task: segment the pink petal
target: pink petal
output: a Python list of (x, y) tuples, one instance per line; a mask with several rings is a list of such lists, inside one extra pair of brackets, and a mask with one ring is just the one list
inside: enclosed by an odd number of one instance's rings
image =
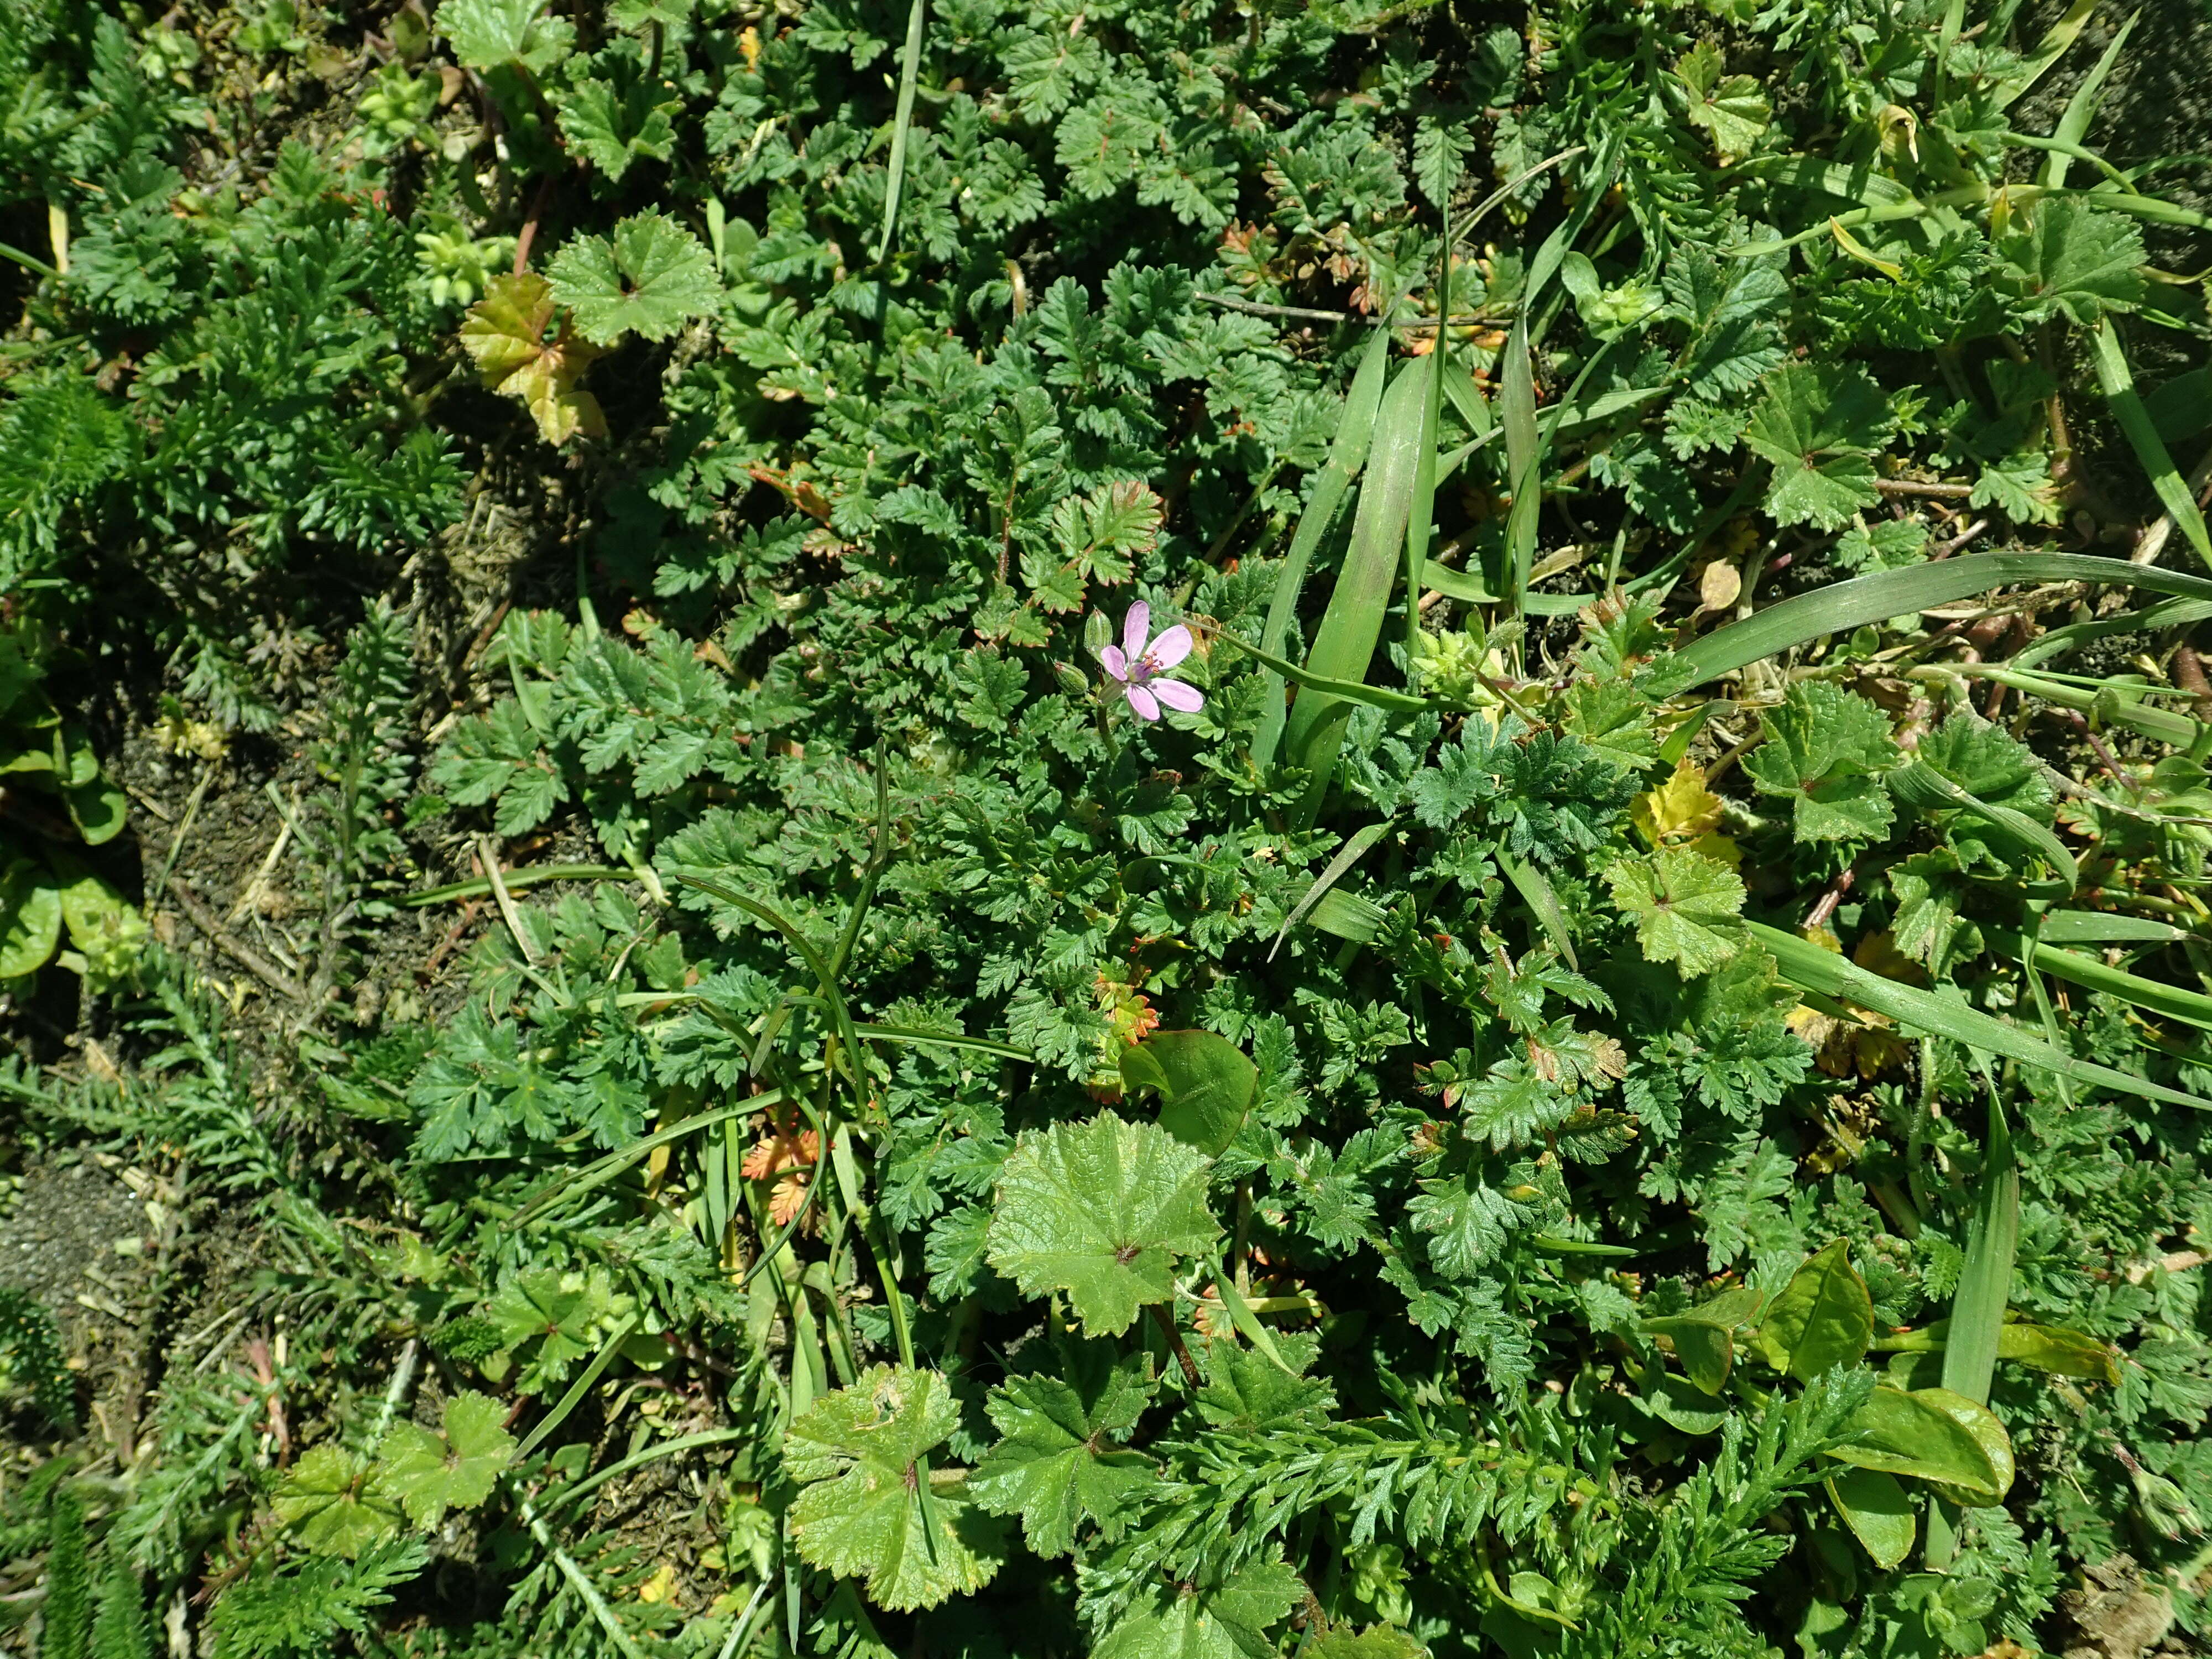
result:
[(1174, 679), (1160, 679), (1152, 683), (1150, 689), (1156, 696), (1158, 702), (1176, 711), (1194, 714), (1203, 706), (1204, 696), (1197, 688)]
[(1132, 604), (1126, 614), (1123, 637), (1123, 647), (1127, 659), (1133, 661), (1144, 657), (1151, 618), (1147, 602), (1139, 600)]
[(1120, 647), (1109, 643), (1099, 653), (1099, 658), (1107, 673), (1115, 680), (1126, 682), (1129, 678), (1127, 659)]
[(1178, 624), (1164, 632), (1152, 641), (1146, 653), (1147, 665), (1156, 672), (1170, 669), (1185, 659), (1193, 648), (1193, 638), (1187, 627)]
[(1141, 720), (1156, 722), (1160, 717), (1160, 708), (1152, 691), (1142, 684), (1132, 684), (1126, 688), (1126, 696), (1132, 708)]

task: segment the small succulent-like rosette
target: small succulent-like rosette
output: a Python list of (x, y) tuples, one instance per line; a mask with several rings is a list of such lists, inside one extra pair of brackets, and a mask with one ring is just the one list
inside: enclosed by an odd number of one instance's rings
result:
[(1189, 629), (1180, 623), (1148, 639), (1151, 620), (1149, 605), (1140, 600), (1130, 605), (1124, 620), (1121, 643), (1093, 647), (1108, 679), (1141, 720), (1153, 721), (1162, 718), (1162, 708), (1193, 714), (1203, 706), (1203, 695), (1194, 687), (1166, 675), (1189, 655), (1194, 643)]

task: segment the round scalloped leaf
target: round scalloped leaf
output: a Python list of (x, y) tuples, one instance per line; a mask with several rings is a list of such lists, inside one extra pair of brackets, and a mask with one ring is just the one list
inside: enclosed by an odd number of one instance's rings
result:
[(1206, 1250), (1221, 1231), (1206, 1201), (1209, 1160), (1155, 1125), (1127, 1123), (1109, 1111), (1085, 1123), (1062, 1123), (1023, 1133), (1001, 1171), (989, 1237), (988, 1261), (1030, 1297), (1063, 1291), (1089, 1334), (1118, 1334), (1130, 1328), (1142, 1305), (1169, 1302), (1174, 1295), (1173, 1260)]
[(369, 1461), (336, 1444), (327, 1443), (310, 1449), (288, 1473), (271, 1501), (278, 1522), (295, 1529), (297, 1540), (315, 1553), (355, 1557), (366, 1548), (399, 1529), (401, 1505), (373, 1481)]
[(868, 1599), (886, 1609), (902, 1611), (933, 1607), (957, 1594), (973, 1593), (994, 1577), (1004, 1557), (1003, 1525), (957, 1492), (933, 1488), (926, 1456), (953, 1431), (961, 1413), (942, 1375), (931, 1371), (878, 1364), (849, 1386), (821, 1396), (793, 1422), (784, 1441), (784, 1469), (804, 1486), (790, 1510), (792, 1539), (806, 1562), (837, 1577), (864, 1579)]
[(447, 1401), (440, 1434), (410, 1423), (396, 1425), (380, 1444), (374, 1480), (379, 1490), (398, 1500), (416, 1525), (434, 1528), (449, 1509), (471, 1509), (489, 1496), (497, 1478), (514, 1456), (517, 1443), (504, 1427), (505, 1411), (495, 1400), (475, 1391), (464, 1391)]
[(553, 297), (573, 310), (577, 327), (588, 340), (611, 346), (631, 331), (654, 341), (670, 337), (692, 318), (711, 312), (719, 303), (721, 290), (709, 252), (697, 239), (672, 218), (655, 211), (625, 218), (615, 227), (611, 241), (588, 234), (569, 241), (554, 258), (549, 269)]

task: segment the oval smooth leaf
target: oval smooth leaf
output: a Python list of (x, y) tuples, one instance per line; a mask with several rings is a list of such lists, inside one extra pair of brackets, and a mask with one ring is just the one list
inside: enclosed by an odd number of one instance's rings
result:
[(2069, 1328), (2021, 1322), (2003, 1325), (1998, 1334), (1998, 1357), (2055, 1375), (2093, 1380), (2116, 1386), (2120, 1380), (2118, 1366), (2111, 1345)]
[(1644, 1398), (1644, 1407), (1658, 1419), (1683, 1434), (1702, 1436), (1718, 1432), (1729, 1419), (1729, 1411), (1683, 1377), (1654, 1368), (1653, 1379)]
[(1177, 1139), (1211, 1156), (1223, 1152), (1241, 1129), (1256, 1091), (1258, 1073), (1256, 1065), (1231, 1042), (1213, 1033), (1202, 1030), (1158, 1031), (1122, 1054), (1121, 1066), (1125, 1089), (1152, 1088), (1162, 1099), (1158, 1124)]
[(1708, 1395), (1718, 1395), (1732, 1367), (1734, 1346), (1730, 1327), (1686, 1315), (1646, 1321), (1642, 1328), (1647, 1335), (1666, 1338), (1672, 1345), (1691, 1382)]
[(1833, 1505), (1849, 1529), (1883, 1571), (1893, 1569), (1907, 1557), (1917, 1537), (1917, 1515), (1913, 1501), (1893, 1475), (1881, 1470), (1852, 1468), (1829, 1478), (1824, 1484)]
[[(2001, 1500), (2008, 1491), (2014, 1474), (2014, 1461), (2008, 1434), (2002, 1424), (1985, 1406), (1951, 1390), (1936, 1387), (1917, 1390), (1915, 1397), (1948, 1414), (1968, 1431), (1988, 1460), (1996, 1480), (1996, 1500)], [(1963, 1488), (1949, 1494), (1964, 1506), (1994, 1501)]]
[(1968, 1502), (1978, 1505), (1994, 1502), (2002, 1489), (1997, 1472), (1978, 1436), (1947, 1407), (1928, 1397), (1945, 1392), (1936, 1389), (1909, 1393), (1878, 1386), (1849, 1425), (1857, 1438), (1832, 1449), (1828, 1455), (1854, 1466), (1929, 1481), (1968, 1495)]
[(1777, 1367), (1801, 1381), (1809, 1382), (1837, 1364), (1856, 1364), (1866, 1353), (1873, 1335), (1871, 1299), (1863, 1281), (1850, 1265), (1847, 1243), (1837, 1239), (1802, 1265), (1771, 1307), (1758, 1334), (1761, 1349)]
[(47, 874), (27, 860), (21, 860), (0, 881), (0, 981), (34, 973), (52, 957), (58, 939), (62, 920), (62, 896)]

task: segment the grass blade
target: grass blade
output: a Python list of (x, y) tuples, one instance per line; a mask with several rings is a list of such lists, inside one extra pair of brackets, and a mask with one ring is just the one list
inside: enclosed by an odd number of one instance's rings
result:
[(640, 1316), (634, 1311), (622, 1318), (588, 1366), (581, 1372), (552, 1409), (534, 1425), (514, 1451), (514, 1457), (518, 1462), (535, 1449), (570, 1414), (602, 1374), (639, 1323)]
[(2019, 951), (2024, 948), (2028, 965), (2087, 990), (2106, 994), (2153, 1013), (2212, 1030), (2212, 997), (2139, 975), (2098, 960), (2056, 947), (2046, 940), (2029, 940), (2010, 933), (1993, 930), (1989, 935), (1993, 948)]
[[(2124, 21), (2096, 64), (2074, 92), (2051, 137), (2062, 144), (2081, 145), (2102, 99), (2104, 85), (2140, 17), (2140, 10)], [(2051, 32), (2054, 37), (2070, 22), (2074, 28), (2047, 58), (2040, 52), (2030, 65), (2033, 72), (2021, 87), (2023, 92), (2063, 52), (2081, 27), (2077, 15), (2083, 21), (2094, 0), (2075, 0), (2075, 4)], [(2063, 186), (2069, 158), (2063, 151), (2053, 151), (2045, 165), (2041, 183), (2051, 189)], [(2001, 97), (1997, 106), (2001, 108), (2010, 100)], [(2048, 52), (2051, 37), (2046, 37), (2045, 48)]]
[[(1310, 558), (1337, 516), (1350, 485), (1366, 461), (1388, 373), (1389, 331), (1376, 330), (1364, 353), (1346, 397), (1329, 456), (1300, 520), (1272, 597), (1261, 637), (1263, 650), (1282, 656)], [(1249, 751), (1255, 769), (1263, 773), (1273, 763), (1286, 717), (1282, 677), (1270, 668), (1267, 694)]]
[(1285, 920), (1272, 945), (1267, 960), (1273, 962), (1284, 939), (1371, 847), (1392, 828), (1392, 821), (1385, 819), (1363, 828), (1348, 839)]
[[(1428, 386), (1422, 363), (1413, 362), (1401, 369), (1382, 399), (1366, 478), (1362, 483), (1349, 550), (1307, 657), (1306, 670), (1322, 682), (1363, 683), (1379, 641), (1401, 562), (1401, 550), (1410, 514)], [(1311, 824), (1330, 779), (1351, 706), (1341, 693), (1321, 692), (1310, 682), (1286, 716), (1283, 741), (1288, 760), (1307, 772), (1311, 781), (1299, 815), (1302, 824)]]
[[(2030, 91), (2070, 47), (2097, 5), (2099, 0), (2075, 0), (2064, 15), (2053, 23), (2018, 73), (1997, 82), (1993, 106), (2002, 111)], [(2085, 94), (2090, 94), (2091, 85), (2100, 82), (2112, 58), (2126, 39), (2135, 20), (2132, 16), (2118, 33), (2102, 63), (2075, 95), (2075, 104), (2080, 104)], [(2070, 104), (2066, 117), (2070, 121), (2075, 110)]]
[[(1437, 476), (1437, 447), (1449, 354), (1449, 331), (1440, 324), (1429, 354), (1426, 396), (1423, 409), (1406, 538), (1406, 662), (1409, 684), (1415, 679), (1420, 632), (1419, 598), (1432, 526)], [(1452, 314), (1450, 274), (1453, 240), (1447, 215), (1439, 285), (1438, 317), (1448, 318)]]
[(903, 52), (890, 155), (884, 213), (875, 259), (879, 263), (886, 257), (892, 243), (902, 191), (913, 107), (915, 99), (927, 0), (912, 0)]
[(2118, 1091), (2169, 1103), (2207, 1110), (2209, 1103), (2186, 1093), (2067, 1054), (2040, 1038), (1954, 1000), (1884, 978), (1791, 933), (1758, 923), (1747, 923), (1751, 939), (1773, 956), (1784, 979), (1822, 996), (1845, 1000), (1886, 1016), (1914, 1032), (1948, 1039), (2063, 1076), (2076, 1083)]
[(2038, 938), (2039, 945), (2063, 945), (2081, 943), (2118, 943), (2172, 944), (2192, 937), (2186, 931), (2163, 921), (2136, 916), (2102, 912), (2052, 911), (2045, 915)]
[(1521, 864), (1501, 847), (1494, 853), (1500, 868), (1529, 907), (1543, 930), (1570, 969), (1579, 969), (1572, 933), (1553, 887), (1540, 869)]
[(1526, 590), (1539, 528), (1541, 446), (1535, 413), (1535, 396), (1525, 312), (1516, 322), (1500, 363), (1499, 415), (1506, 445), (1507, 472), (1512, 499), (1506, 530), (1507, 568), (1503, 576), (1508, 610), (1517, 615)]
[(1914, 760), (1888, 774), (1891, 788), (1898, 799), (1919, 809), (1957, 809), (1978, 817), (2021, 850), (2039, 855), (2064, 880), (2069, 894), (2079, 885), (2079, 869), (2073, 855), (2050, 829), (2016, 810), (1980, 799), (1926, 765)]
[(2055, 628), (2005, 660), (2007, 666), (2025, 669), (2094, 640), (2120, 633), (2148, 632), (2212, 617), (2212, 600), (2173, 599), (2141, 611), (2131, 611)]
[(702, 1129), (776, 1105), (784, 1098), (780, 1090), (774, 1090), (687, 1118), (677, 1124), (643, 1137), (586, 1165), (559, 1176), (530, 1197), (508, 1221), (508, 1226), (520, 1227), (563, 1194), (579, 1195), (601, 1186), (653, 1151)]
[[(1984, 1406), (1988, 1401), (2012, 1279), (2020, 1228), (2021, 1182), (2002, 1103), (1991, 1080), (1984, 1158), (1960, 1277), (1948, 1323), (1941, 1376), (1942, 1388)], [(1930, 1571), (1947, 1569), (1955, 1552), (1956, 1532), (1947, 1508), (1939, 1498), (1931, 1507), (1924, 1559)]]
[(2109, 404), (2148, 475), (2159, 500), (2203, 561), (2212, 566), (2212, 536), (2189, 488), (2167, 451), (2136, 389), (2113, 322), (2108, 315), (2101, 321), (2094, 337), (2097, 374)]
[(1203, 623), (1190, 624), (1212, 634), (1213, 638), (1255, 658), (1269, 671), (1310, 692), (1346, 702), (1354, 702), (1395, 712), (1419, 712), (1446, 707), (1425, 697), (1392, 689), (1366, 685), (1364, 682), (1322, 675), (1270, 653), (1234, 635), (1205, 629)]
[(2008, 664), (1958, 664), (1959, 671), (1966, 677), (1996, 681), (2061, 707), (2083, 713), (2095, 711), (2106, 723), (2124, 726), (2158, 741), (2191, 750), (2205, 729), (2191, 718), (2126, 695), (2126, 689), (2069, 684), (2050, 676), (2014, 671)]
[(2074, 554), (1990, 553), (1965, 556), (1859, 577), (1797, 595), (1705, 635), (1678, 654), (1696, 671), (1695, 685), (1825, 635), (1943, 605), (2014, 583), (2068, 581), (2130, 586), (2199, 599), (2212, 599), (2212, 580), (2117, 559)]

